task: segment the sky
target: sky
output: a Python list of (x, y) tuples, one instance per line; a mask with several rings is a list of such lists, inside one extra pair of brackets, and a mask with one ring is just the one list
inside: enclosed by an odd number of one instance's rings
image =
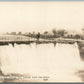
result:
[(25, 32), (34, 32), (32, 31), (39, 32), (50, 31), (55, 28), (59, 29), (62, 28), (69, 30), (75, 30), (79, 32), (82, 30), (80, 29), (84, 27), (84, 1), (69, 1), (71, 2), (67, 1), (39, 1), (33, 2), (35, 1), (30, 2), (26, 1), (28, 2), (0, 2), (0, 32), (20, 32), (18, 31)]

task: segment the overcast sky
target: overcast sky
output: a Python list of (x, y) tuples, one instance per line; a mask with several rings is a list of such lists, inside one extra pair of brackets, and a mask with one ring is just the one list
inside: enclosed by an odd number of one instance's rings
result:
[(28, 32), (34, 31), (36, 32), (40, 31), (42, 32), (48, 30), (50, 31), (51, 30), (54, 28), (59, 28), (72, 29), (80, 31), (80, 30), (84, 25), (84, 2), (80, 1), (76, 2), (77, 1), (73, 2), (69, 1), (68, 2), (64, 1), (63, 2), (55, 1), (51, 2), (52, 1), (48, 2), (0, 2), (0, 32), (9, 32), (14, 31), (19, 32), (17, 31)]

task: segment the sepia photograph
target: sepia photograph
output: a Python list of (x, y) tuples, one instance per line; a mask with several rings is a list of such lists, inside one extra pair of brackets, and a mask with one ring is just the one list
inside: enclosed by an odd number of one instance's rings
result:
[(72, 83), (83, 83), (84, 81), (84, 1), (7, 1), (0, 1), (0, 82), (3, 83), (13, 82), (20, 83), (47, 83), (58, 83), (62, 82), (67, 83), (67, 82)]

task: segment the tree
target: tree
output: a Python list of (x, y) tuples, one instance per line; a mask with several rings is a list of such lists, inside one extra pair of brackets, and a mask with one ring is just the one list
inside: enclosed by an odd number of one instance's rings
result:
[(22, 32), (18, 32), (18, 35), (22, 35)]
[(65, 30), (64, 29), (60, 29), (57, 31), (57, 35), (60, 36), (64, 36)]
[(76, 39), (80, 39), (80, 35), (76, 34), (75, 37)]
[(16, 32), (11, 32), (11, 35), (16, 35)]
[(56, 34), (56, 29), (53, 29), (52, 32), (55, 36)]
[(48, 31), (45, 31), (44, 34), (48, 34)]
[(84, 27), (81, 29), (83, 34), (84, 34)]
[(84, 26), (81, 30), (84, 32)]

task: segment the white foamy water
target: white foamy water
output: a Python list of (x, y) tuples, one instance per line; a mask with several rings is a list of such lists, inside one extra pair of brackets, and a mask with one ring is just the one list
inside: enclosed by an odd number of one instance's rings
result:
[[(14, 48), (11, 44), (4, 46), (0, 46), (0, 61), (1, 71), (5, 74), (14, 73), (23, 74), (27, 74), (31, 76), (49, 76), (50, 78), (49, 77), (48, 81), (55, 82), (81, 82), (81, 79), (74, 73), (76, 72), (82, 68), (83, 70), (83, 64), (80, 58), (79, 50), (78, 47), (77, 43), (71, 44), (65, 44), (57, 43), (55, 47), (54, 46), (51, 42), (50, 44), (37, 44), (39, 45), (33, 44), (28, 45), (24, 44), (20, 44), (22, 45), (15, 44)], [(40, 82), (40, 79), (39, 80)]]

